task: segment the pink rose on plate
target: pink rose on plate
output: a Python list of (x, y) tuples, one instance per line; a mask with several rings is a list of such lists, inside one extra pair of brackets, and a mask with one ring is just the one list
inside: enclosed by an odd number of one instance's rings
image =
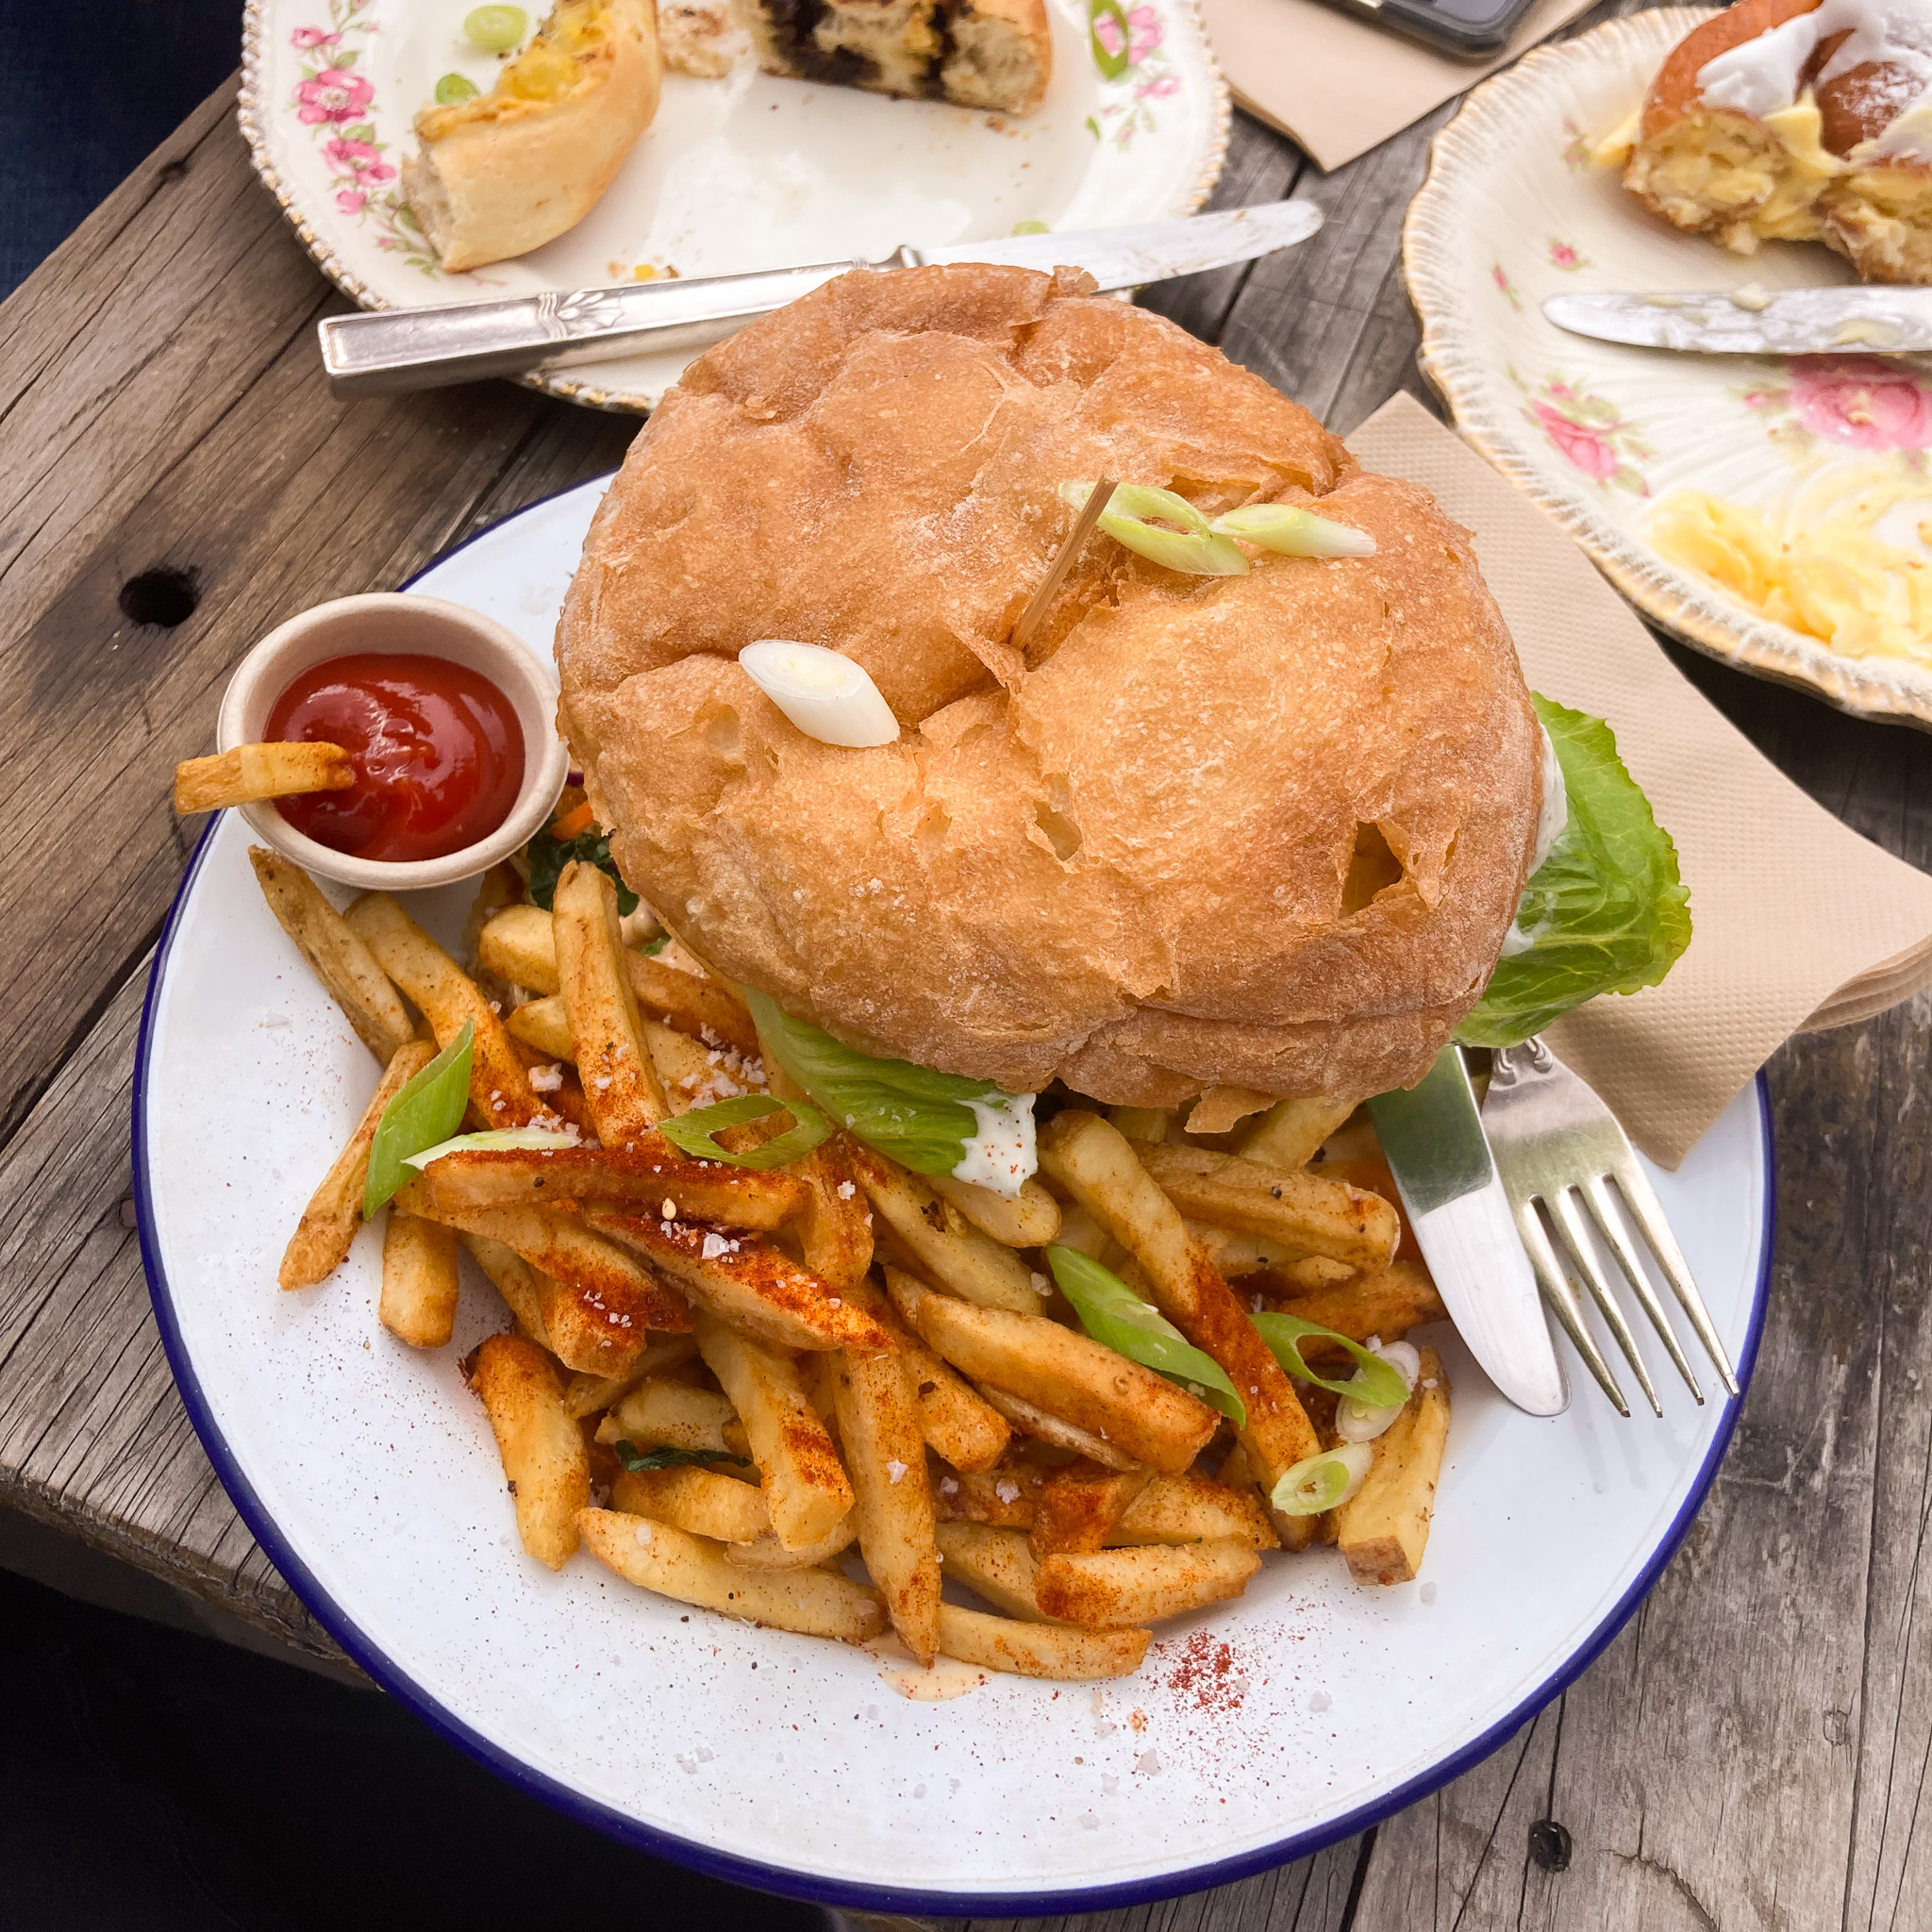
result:
[(1598, 481), (1607, 480), (1619, 468), (1619, 458), (1599, 432), (1564, 415), (1542, 401), (1533, 405), (1534, 413), (1557, 449), (1577, 468)]
[(1143, 5), (1133, 8), (1127, 14), (1129, 28), (1128, 60), (1130, 66), (1140, 64), (1149, 54), (1161, 45), (1164, 34), (1163, 25), (1154, 7)]
[(1091, 30), (1094, 41), (1101, 46), (1110, 58), (1118, 57), (1122, 53), (1124, 42), (1121, 28), (1118, 20), (1112, 10), (1099, 15), (1092, 22)]
[(380, 183), (395, 178), (396, 168), (382, 161), (379, 149), (372, 143), (338, 137), (325, 142), (322, 151), (325, 159), (333, 172), (354, 175), (366, 183)]
[(367, 78), (332, 67), (321, 71), (312, 78), (299, 83), (295, 91), (299, 120), (308, 125), (354, 120), (365, 110), (374, 97), (374, 88)]
[(1932, 395), (1909, 371), (1874, 356), (1793, 358), (1790, 363), (1792, 405), (1804, 427), (1830, 441), (1869, 451), (1932, 448)]
[(1181, 83), (1178, 76), (1171, 72), (1162, 74), (1138, 85), (1135, 91), (1138, 98), (1165, 97), (1178, 92)]
[(368, 197), (366, 191), (359, 188), (346, 188), (338, 192), (335, 198), (339, 209), (346, 215), (354, 216), (362, 213)]
[(297, 48), (306, 50), (333, 45), (340, 42), (341, 34), (311, 26), (295, 28), (291, 35), (291, 44)]

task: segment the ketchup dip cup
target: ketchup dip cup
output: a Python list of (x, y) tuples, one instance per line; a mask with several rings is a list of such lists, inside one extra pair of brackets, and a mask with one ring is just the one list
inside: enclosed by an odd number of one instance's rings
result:
[(300, 674), (320, 662), (355, 653), (418, 654), (439, 657), (469, 668), (497, 686), (515, 710), (525, 738), (523, 787), (508, 818), (491, 836), (440, 858), (409, 861), (363, 859), (335, 851), (293, 829), (270, 799), (237, 808), (259, 839), (311, 874), (348, 886), (370, 891), (410, 891), (444, 886), (479, 874), (519, 849), (549, 820), (568, 776), (569, 754), (555, 726), (558, 690), (555, 674), (504, 626), (463, 606), (415, 593), (387, 592), (346, 596), (310, 608), (271, 631), (240, 661), (225, 691), (218, 720), (217, 750), (258, 741), (276, 699)]

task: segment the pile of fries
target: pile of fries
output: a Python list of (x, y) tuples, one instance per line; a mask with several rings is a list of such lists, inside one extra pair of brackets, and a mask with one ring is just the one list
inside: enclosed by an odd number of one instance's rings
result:
[[(1156, 1622), (1241, 1594), (1266, 1553), (1334, 1544), (1361, 1582), (1409, 1581), (1422, 1559), (1447, 1429), (1450, 1384), (1431, 1348), (1350, 1498), (1314, 1515), (1270, 1506), (1283, 1474), (1336, 1443), (1337, 1392), (1287, 1374), (1249, 1317), (1279, 1309), (1357, 1342), (1388, 1343), (1444, 1312), (1424, 1270), (1395, 1257), (1401, 1226), (1369, 1127), (1319, 1102), (1281, 1102), (1219, 1133), (1188, 1135), (1170, 1114), (1067, 1100), (1040, 1127), (1040, 1173), (1013, 1197), (907, 1170), (841, 1131), (787, 1165), (760, 1169), (692, 1157), (659, 1129), (669, 1117), (746, 1091), (803, 1101), (761, 1046), (741, 999), (675, 946), (659, 957), (625, 941), (614, 880), (594, 863), (570, 862), (543, 910), (510, 866), (485, 876), (469, 925), (467, 971), (382, 893), (338, 912), (304, 872), (258, 846), (251, 858), (275, 914), (385, 1070), (366, 1110), (300, 1220), (279, 1271), (285, 1290), (317, 1285), (343, 1261), (361, 1218), (372, 1141), (391, 1098), (469, 1026), (469, 1128), (574, 1127), (576, 1145), (459, 1148), (429, 1160), (387, 1208), (379, 1320), (413, 1348), (450, 1342), (465, 1249), (507, 1303), (511, 1322), (464, 1361), (497, 1442), (525, 1550), (558, 1569), (582, 1547), (635, 1586), (748, 1621), (857, 1642), (894, 1633), (915, 1656), (1058, 1680), (1119, 1676), (1140, 1666)], [(1197, 1394), (1089, 1336), (1056, 1289), (1042, 1251), (1055, 1242), (1101, 1261), (1224, 1371), (1246, 1410), (1241, 1429)], [(717, 1145), (742, 1153), (791, 1124), (785, 1111), (721, 1132)], [(1341, 1344), (1317, 1336), (1303, 1358), (1346, 1374)], [(990, 1609), (946, 1601), (947, 1575)]]

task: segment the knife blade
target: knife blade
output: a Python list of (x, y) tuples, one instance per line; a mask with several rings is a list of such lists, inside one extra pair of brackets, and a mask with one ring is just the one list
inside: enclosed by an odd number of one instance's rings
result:
[(1085, 268), (1105, 291), (1124, 290), (1250, 259), (1300, 242), (1322, 226), (1322, 211), (1307, 201), (1283, 201), (1163, 222), (1061, 234), (1045, 233), (924, 249), (904, 247), (877, 261), (855, 259), (708, 278), (673, 279), (460, 304), (330, 317), (318, 324), (318, 337), (331, 391), (344, 397), (422, 389), (649, 353), (681, 353), (697, 349), (852, 271), (966, 263), (988, 263), (1050, 272), (1060, 265)]
[(1765, 291), (1748, 285), (1734, 291), (1667, 292), (1568, 292), (1544, 298), (1544, 317), (1568, 332), (1612, 342), (1693, 353), (1779, 356), (1850, 351), (1894, 355), (1932, 350), (1932, 290), (1872, 286)]
[(1464, 1343), (1502, 1393), (1518, 1407), (1541, 1418), (1560, 1413), (1569, 1402), (1567, 1384), (1548, 1327), (1536, 1281), (1487, 1141), (1465, 1063), (1452, 1042), (1417, 1088), (1382, 1094), (1369, 1103), (1378, 1138), (1431, 1274)]

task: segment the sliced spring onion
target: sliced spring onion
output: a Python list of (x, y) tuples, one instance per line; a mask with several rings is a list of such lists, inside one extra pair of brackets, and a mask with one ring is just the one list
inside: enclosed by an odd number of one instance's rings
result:
[[(1175, 492), (1148, 486), (1118, 485), (1107, 509), (1098, 519), (1099, 527), (1137, 554), (1177, 573), (1205, 575), (1236, 575), (1249, 573), (1247, 556), (1228, 538), (1212, 534), (1206, 516)], [(1071, 508), (1083, 509), (1095, 485), (1091, 482), (1062, 482), (1058, 494)], [(1150, 517), (1182, 525), (1180, 531), (1158, 527)]]
[(475, 96), (479, 91), (475, 84), (460, 73), (451, 71), (438, 79), (434, 91), (434, 99), (438, 105), (454, 106)]
[[(1336, 1433), (1347, 1443), (1370, 1442), (1383, 1435), (1403, 1411), (1406, 1402), (1374, 1406), (1351, 1395), (1339, 1402), (1336, 1418)], [(1402, 1375), (1407, 1391), (1412, 1391), (1420, 1375), (1421, 1362), (1419, 1352), (1406, 1341), (1384, 1344), (1371, 1344), (1372, 1351)], [(1344, 1387), (1355, 1387), (1363, 1380), (1359, 1374)]]
[(467, 38), (481, 50), (491, 53), (505, 53), (518, 45), (528, 31), (528, 17), (524, 8), (508, 5), (486, 5), (474, 9), (464, 17), (463, 31)]
[(1364, 531), (1325, 519), (1296, 506), (1270, 504), (1251, 506), (1225, 513), (1207, 526), (1215, 533), (1250, 541), (1275, 552), (1297, 557), (1322, 558), (1363, 557), (1374, 554), (1377, 547), (1374, 538)]
[(474, 1025), (467, 1020), (454, 1040), (397, 1091), (383, 1112), (371, 1145), (363, 1204), (364, 1219), (374, 1214), (411, 1177), (405, 1165), (408, 1158), (449, 1138), (460, 1124), (469, 1097)]
[[(833, 1133), (832, 1124), (815, 1108), (804, 1102), (780, 1101), (767, 1094), (745, 1094), (668, 1118), (659, 1124), (659, 1131), (688, 1155), (761, 1171), (780, 1167), (811, 1151)], [(756, 1148), (740, 1153), (725, 1149), (713, 1138), (718, 1131), (780, 1112), (790, 1112), (796, 1124)]]
[(1189, 1343), (1177, 1329), (1108, 1269), (1076, 1249), (1056, 1244), (1044, 1250), (1054, 1277), (1089, 1336), (1130, 1359), (1178, 1383), (1244, 1428), (1246, 1409), (1226, 1373), (1208, 1355)]
[(1011, 232), (1014, 237), (1035, 234), (1043, 234), (1051, 232), (1049, 225), (1039, 220), (1024, 220), (1014, 224)]
[(721, 1461), (743, 1466), (747, 1459), (726, 1451), (659, 1446), (641, 1452), (629, 1440), (620, 1440), (612, 1445), (616, 1458), (626, 1473), (643, 1473), (681, 1466), (704, 1467)]
[(513, 1128), (492, 1129), (450, 1137), (420, 1152), (403, 1157), (404, 1164), (420, 1171), (445, 1155), (468, 1150), (563, 1148), (580, 1145), (581, 1138), (575, 1130), (525, 1126)]
[[(1378, 1407), (1406, 1403), (1409, 1391), (1399, 1371), (1363, 1346), (1332, 1329), (1286, 1313), (1260, 1313), (1252, 1317), (1255, 1325), (1284, 1369), (1292, 1375), (1367, 1407)], [(1302, 1341), (1314, 1336), (1337, 1343), (1357, 1360), (1360, 1374), (1347, 1382), (1321, 1377), (1307, 1367), (1299, 1349)]]
[(1350, 1444), (1303, 1459), (1285, 1472), (1274, 1489), (1270, 1499), (1274, 1508), (1286, 1516), (1320, 1515), (1350, 1500), (1359, 1490), (1373, 1461), (1373, 1450), (1368, 1444)]
[(829, 744), (848, 748), (868, 748), (891, 743), (900, 736), (897, 720), (868, 672), (849, 656), (829, 648), (788, 640), (765, 639), (745, 645), (739, 654), (738, 664), (802, 733)]
[[(1014, 1197), (1034, 1169), (1031, 1094), (1014, 1096), (984, 1081), (936, 1072), (907, 1061), (873, 1058), (847, 1047), (822, 1029), (786, 1013), (770, 996), (754, 988), (744, 990), (766, 1057), (776, 1062), (819, 1107), (869, 1146), (920, 1174), (955, 1175)], [(1002, 1165), (982, 1158), (996, 1145), (1005, 1145), (1008, 1156)]]

